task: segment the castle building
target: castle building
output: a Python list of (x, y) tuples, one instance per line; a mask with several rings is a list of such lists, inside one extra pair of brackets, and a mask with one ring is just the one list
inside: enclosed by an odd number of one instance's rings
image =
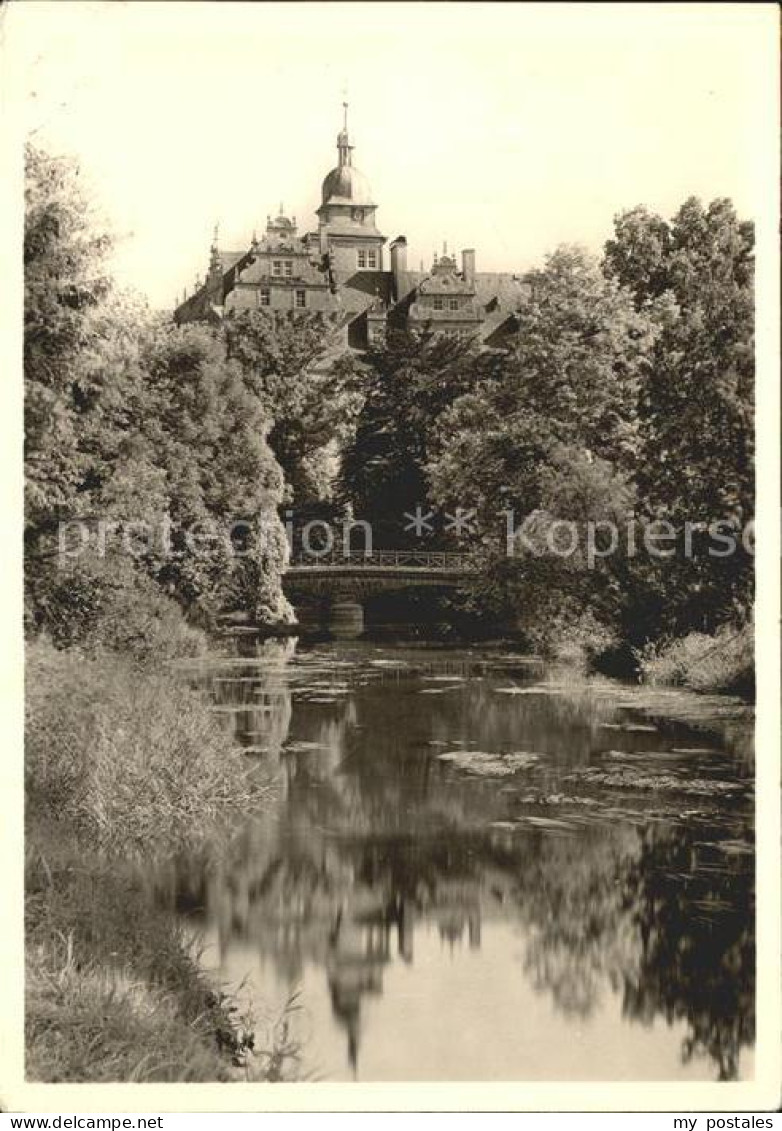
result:
[(246, 250), (227, 252), (218, 248), (216, 231), (205, 279), (174, 309), (174, 320), (179, 324), (201, 321), (217, 323), (249, 308), (296, 314), (327, 313), (344, 329), (346, 344), (359, 350), (383, 340), (388, 329), (428, 330), (476, 340), (486, 348), (499, 347), (520, 328), (519, 314), (529, 294), (528, 284), (517, 274), (477, 272), (475, 249), (462, 250), (460, 264), (444, 250), (442, 256), (435, 255), (429, 272), (408, 270), (406, 237), (398, 235), (385, 250), (387, 241), (377, 225), (377, 207), (368, 180), (355, 166), (346, 118), (337, 138), (337, 163), (323, 181), (317, 229), (299, 235), (295, 217), (269, 216), (261, 239), (255, 232)]

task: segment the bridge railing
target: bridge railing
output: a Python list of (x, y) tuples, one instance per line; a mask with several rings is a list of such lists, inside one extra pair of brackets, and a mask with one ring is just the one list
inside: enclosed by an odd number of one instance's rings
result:
[(451, 551), (418, 551), (412, 550), (374, 550), (369, 553), (358, 551), (344, 552), (333, 550), (323, 554), (297, 552), (291, 557), (289, 568), (312, 568), (341, 566), (347, 568), (390, 567), (415, 568), (427, 570), (439, 570), (453, 572), (467, 572), (470, 568), (470, 559), (468, 554)]

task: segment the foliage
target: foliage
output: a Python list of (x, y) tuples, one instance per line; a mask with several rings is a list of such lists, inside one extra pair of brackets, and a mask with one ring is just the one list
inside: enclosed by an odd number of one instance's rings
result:
[[(114, 288), (102, 262), (110, 238), (97, 233), (74, 163), (28, 149), (25, 252), (26, 536), (28, 627), (48, 630), (55, 641), (123, 642), (111, 626), (99, 630), (95, 619), (118, 602), (130, 611), (136, 598), (155, 616), (175, 617), (164, 598), (172, 597), (191, 618), (207, 623), (241, 592), (250, 612), (266, 623), (290, 620), (292, 614), (279, 585), (286, 555), (284, 532), (275, 511), (283, 496), (283, 475), (265, 438), (273, 421), (238, 363), (228, 360), (223, 339), (204, 327), (174, 328), (151, 314), (141, 301)], [(112, 553), (72, 571), (68, 585), (56, 564), (56, 536), (63, 522), (82, 518), (94, 534), (96, 524), (110, 524)], [(230, 533), (234, 522), (244, 524), (237, 544)], [(146, 581), (151, 578), (161, 589), (157, 599)], [(90, 543), (81, 558), (95, 556)]]
[[(647, 312), (658, 328), (639, 402), (640, 455), (637, 474), (640, 504), (648, 517), (669, 520), (676, 524), (733, 520), (739, 528), (752, 518), (754, 506), (753, 417), (754, 354), (753, 225), (739, 221), (729, 200), (717, 199), (706, 207), (691, 197), (669, 222), (639, 207), (616, 218), (615, 238), (606, 244), (605, 273), (633, 290), (637, 309)], [(708, 555), (703, 537), (693, 560), (677, 557), (646, 571), (639, 600), (651, 602), (653, 613), (645, 619), (675, 633), (693, 627), (709, 632), (722, 622), (747, 612), (752, 600), (753, 560), (742, 548), (726, 560)], [(666, 591), (664, 608), (653, 600), (660, 589)]]
[[(716, 552), (708, 523), (727, 520), (739, 536), (753, 509), (753, 363), (752, 228), (738, 221), (729, 201), (716, 200), (707, 208), (690, 199), (670, 223), (639, 208), (617, 218), (615, 239), (608, 242), (602, 266), (578, 249), (561, 247), (530, 280), (532, 290), (516, 345), (486, 368), (471, 390), (456, 399), (439, 421), (440, 446), (429, 462), (430, 496), (438, 505), (476, 510), (478, 537), (473, 543), (480, 581), (473, 589), (471, 603), (521, 616), (520, 625), (529, 639), (540, 641), (563, 629), (562, 619), (575, 627), (586, 609), (604, 632), (638, 645), (662, 633), (713, 632), (721, 624), (747, 620), (752, 600), (753, 563), (751, 551), (738, 537), (735, 553)], [(679, 537), (672, 556), (626, 553), (623, 530), (636, 521), (640, 534), (659, 519), (671, 522)], [(584, 566), (585, 522), (618, 525), (617, 551)], [(506, 527), (532, 515), (536, 548), (507, 560)], [(548, 534), (563, 520), (577, 524), (579, 552), (563, 557), (546, 548)], [(693, 525), (689, 552), (682, 536), (686, 522)]]
[(104, 262), (111, 241), (106, 234), (95, 232), (86, 195), (81, 187), (78, 168), (69, 159), (52, 157), (30, 146), (26, 152), (25, 221), (24, 246), (25, 297), (24, 316), (26, 527), (35, 530), (71, 508), (85, 468), (78, 442), (78, 419), (80, 407), (79, 368), (81, 357), (101, 333), (94, 317), (96, 307), (104, 300), (111, 286)]
[(240, 312), (227, 320), (224, 329), (228, 358), (238, 362), (246, 381), (271, 425), (268, 435), (269, 443), (285, 474), (289, 501), (299, 506), (330, 499), (340, 450), (350, 437), (362, 402), (361, 369), (356, 360), (342, 349), (339, 323), (320, 314), (288, 316), (260, 310)]
[[(143, 436), (149, 453), (164, 467), (169, 498), (168, 515), (173, 525), (172, 553), (154, 562), (155, 576), (174, 591), (186, 606), (195, 605), (211, 613), (232, 600), (250, 572), (257, 587), (247, 609), (267, 623), (290, 619), (290, 611), (279, 586), (285, 559), (284, 533), (275, 512), (283, 493), (282, 473), (265, 438), (270, 422), (258, 398), (248, 387), (238, 364), (226, 360), (224, 344), (215, 332), (199, 326), (163, 327), (151, 341), (146, 361), (158, 408), (144, 423)], [(241, 524), (231, 538), (233, 523)]]
[(443, 450), (430, 466), (434, 495), (439, 500), (477, 508), (484, 527), (497, 527), (496, 514), (503, 506), (513, 507), (520, 518), (542, 505), (542, 475), (556, 453), (567, 449), (608, 461), (620, 471), (631, 469), (638, 445), (635, 409), (640, 375), (652, 330), (647, 318), (635, 311), (629, 294), (603, 276), (597, 261), (578, 248), (562, 247), (550, 256), (544, 268), (530, 277), (533, 295), (525, 308), (518, 339), (507, 353), (497, 358), (485, 377), (471, 393), (457, 400), (442, 420)]
[(58, 648), (76, 647), (91, 656), (105, 650), (119, 652), (148, 667), (159, 666), (174, 658), (193, 656), (203, 651), (207, 642), (203, 633), (183, 619), (180, 606), (127, 557), (113, 553), (108, 559), (89, 554), (84, 559), (34, 570), (28, 585), (28, 635), (36, 635), (43, 630)]
[(340, 496), (359, 517), (371, 521), (377, 544), (387, 540), (396, 547), (405, 543), (403, 513), (414, 512), (418, 504), (424, 506), (429, 496), (426, 467), (439, 446), (438, 422), (452, 401), (472, 388), (479, 363), (470, 345), (432, 334), (416, 335), (393, 331), (385, 344), (373, 346), (366, 357), (366, 401), (359, 417), (354, 440), (345, 451), (341, 466)]
[[(26, 954), (26, 1009), (27, 1078), (48, 1083), (73, 1082), (190, 1082), (229, 1079), (229, 1069), (202, 1017), (196, 1028), (191, 1020), (179, 1014), (174, 993), (124, 973), (111, 965), (103, 966), (84, 957), (52, 933), (44, 943), (29, 945)], [(128, 924), (128, 930), (137, 930), (137, 923)]]
[(173, 678), (141, 671), (116, 656), (85, 657), (73, 649), (63, 652), (40, 640), (28, 646), (26, 722), (26, 1027), (28, 1075), (43, 1081), (229, 1080), (239, 1066), (248, 1078), (277, 1080), (295, 1068), (295, 1051), (282, 1030), (274, 1029), (262, 1046), (249, 1018), (242, 1018), (221, 993), (213, 992), (174, 916), (154, 903), (143, 880), (144, 861), (157, 851), (201, 840), (216, 820), (232, 811), (257, 809), (268, 802), (270, 787), (248, 772), (246, 762), (198, 696)]
[[(75, 164), (29, 147), (27, 157), (25, 256), (25, 612), (28, 646), (26, 713), (27, 914), (27, 1068), (31, 1077), (47, 1080), (202, 1080), (231, 1078), (232, 1064), (249, 1071), (254, 1034), (238, 1025), (222, 994), (212, 992), (169, 915), (155, 911), (122, 861), (202, 837), (211, 823), (237, 808), (258, 808), (268, 793), (197, 695), (160, 670), (173, 658), (198, 653), (205, 641), (191, 621), (206, 622), (241, 590), (248, 610), (269, 623), (291, 616), (279, 583), (287, 549), (276, 508), (282, 498), (282, 473), (265, 439), (271, 421), (220, 338), (201, 328), (174, 329), (153, 316), (141, 301), (114, 288), (104, 263), (111, 240), (98, 229)], [(288, 1040), (261, 1051), (254, 1070), (258, 1079), (280, 1079), (289, 1048)], [(227, 532), (236, 519), (244, 524), (236, 545)]]
[[(649, 319), (635, 310), (630, 293), (604, 277), (596, 260), (577, 248), (562, 247), (550, 257), (544, 269), (531, 276), (532, 296), (525, 310), (518, 342), (505, 354), (494, 358), (474, 390), (457, 400), (441, 420), (442, 449), (429, 466), (433, 495), (440, 504), (476, 510), (480, 541), (476, 556), (480, 577), (474, 599), (506, 610), (531, 644), (550, 652), (559, 633), (581, 642), (584, 653), (593, 653), (614, 639), (623, 599), (614, 557), (603, 556), (590, 563), (586, 557), (587, 523), (621, 524), (633, 513), (634, 495), (631, 476), (639, 445), (636, 410), (639, 385), (653, 332)], [(556, 529), (564, 522), (574, 529), (575, 553), (561, 552)], [(527, 538), (512, 537), (520, 527)]]
[(750, 693), (754, 688), (754, 631), (751, 623), (743, 626), (724, 625), (712, 636), (693, 632), (684, 637), (675, 639), (664, 638), (648, 644), (636, 652), (641, 679), (652, 685), (683, 686), (700, 691)]

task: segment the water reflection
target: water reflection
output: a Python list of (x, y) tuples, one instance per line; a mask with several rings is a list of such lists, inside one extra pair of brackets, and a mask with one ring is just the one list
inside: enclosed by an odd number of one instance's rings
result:
[(156, 886), (198, 930), (212, 963), (225, 979), (247, 982), (257, 1000), (301, 990), (300, 1034), (311, 1070), (332, 1079), (736, 1078), (747, 1073), (754, 1026), (754, 929), (749, 723), (741, 709), (720, 700), (709, 712), (686, 696), (648, 704), (640, 691), (598, 680), (575, 684), (520, 657), (487, 652), (335, 646), (297, 653), (291, 641), (268, 645), (256, 661), (225, 660), (200, 673), (201, 686), (241, 746), (277, 781), (277, 815), (247, 822), (227, 847), (173, 862)]

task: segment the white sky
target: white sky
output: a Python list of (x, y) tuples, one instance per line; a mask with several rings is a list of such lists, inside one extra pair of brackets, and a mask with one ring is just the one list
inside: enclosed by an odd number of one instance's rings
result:
[(448, 241), (449, 250), (475, 246), (479, 270), (524, 270), (563, 240), (599, 247), (610, 233), (613, 214), (641, 202), (668, 215), (689, 195), (732, 197), (744, 217), (762, 210), (759, 124), (767, 121), (774, 90), (777, 15), (775, 5), (296, 4), (12, 2), (3, 22), (16, 75), (14, 100), (40, 143), (77, 155), (121, 241), (115, 262), (120, 281), (140, 288), (155, 305), (169, 306), (206, 266), (213, 224), (219, 220), (221, 247), (241, 249), (282, 199), (305, 230), (314, 226), (321, 180), (336, 161), (335, 140), (347, 83), (355, 164), (368, 176), (378, 203), (378, 225), (388, 238), (406, 234), (413, 268)]

